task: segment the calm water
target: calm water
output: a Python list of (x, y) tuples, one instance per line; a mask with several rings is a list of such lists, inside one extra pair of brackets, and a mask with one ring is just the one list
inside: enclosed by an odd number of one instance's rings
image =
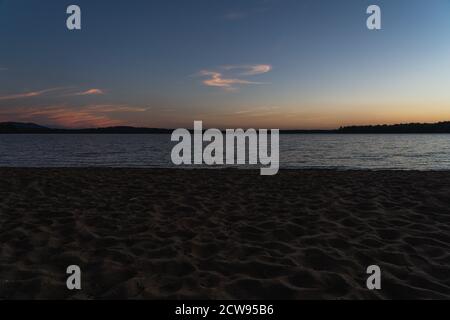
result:
[[(432, 134), (428, 135), (280, 135), (280, 168), (325, 168), (348, 169), (391, 169), (450, 170), (450, 135)], [(70, 167), (93, 166), (134, 167), (172, 167), (170, 153), (174, 143), (170, 141), (170, 135), (97, 135), (93, 134), (79, 135), (45, 135), (32, 134), (28, 135), (0, 135), (0, 166), (29, 167)]]

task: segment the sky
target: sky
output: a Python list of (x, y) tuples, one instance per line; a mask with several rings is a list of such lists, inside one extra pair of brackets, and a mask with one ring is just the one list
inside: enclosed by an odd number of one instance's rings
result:
[[(124, 125), (172, 128), (193, 127), (193, 120), (203, 120), (204, 127), (233, 128), (327, 129), (348, 125), (411, 122), (432, 122), (450, 120), (450, 0), (444, 0), (306, 0), (152, 0), (144, 1), (70, 0), (0, 0), (0, 121), (34, 122), (43, 125), (72, 128)], [(82, 30), (68, 30), (66, 26), (66, 7), (76, 3), (81, 9)], [(367, 7), (373, 3), (381, 7), (382, 30), (367, 30)]]

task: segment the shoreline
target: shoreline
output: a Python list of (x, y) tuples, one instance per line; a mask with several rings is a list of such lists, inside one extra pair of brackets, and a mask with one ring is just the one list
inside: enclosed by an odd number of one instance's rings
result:
[[(74, 167), (56, 166), (52, 167), (44, 166), (40, 167), (36, 166), (25, 167), (9, 166), (0, 166), (0, 170), (48, 170), (53, 171), (66, 170), (90, 170), (135, 171), (162, 171), (160, 172), (168, 171), (172, 172), (181, 171), (181, 172), (186, 171), (190, 172), (195, 171), (204, 171), (209, 172), (224, 171), (228, 172), (233, 171), (238, 172), (255, 173), (260, 171), (260, 167), (252, 168), (242, 168), (217, 166), (217, 167), (205, 165), (201, 167), (195, 167), (198, 165), (193, 165), (189, 166), (183, 167), (178, 166), (168, 167), (143, 167), (101, 166), (84, 166)], [(380, 169), (360, 168), (286, 168), (279, 167), (279, 173), (274, 176), (276, 176), (281, 172), (295, 172), (299, 173), (304, 172), (321, 172), (328, 173), (332, 172), (341, 173), (393, 173), (397, 172), (410, 173), (450, 173), (450, 169), (426, 169), (422, 170), (414, 169), (384, 168)]]

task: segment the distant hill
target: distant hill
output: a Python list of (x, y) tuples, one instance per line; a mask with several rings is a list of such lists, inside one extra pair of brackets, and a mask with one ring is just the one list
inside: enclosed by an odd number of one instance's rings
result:
[(17, 131), (38, 130), (48, 130), (48, 128), (32, 123), (9, 122), (2, 122), (4, 123), (0, 123), (0, 131), (7, 131), (11, 130), (13, 131), (17, 130)]
[(146, 128), (142, 128), (122, 126), (113, 127), (97, 128), (75, 129), (64, 129), (50, 128), (31, 123), (5, 122), (0, 123), (0, 134), (27, 133), (34, 133), (57, 134), (75, 134), (79, 133), (116, 134), (130, 134), (143, 133), (152, 134), (171, 133), (173, 129)]
[[(450, 121), (445, 122), (433, 123), (413, 123), (405, 124), (383, 125), (353, 126), (342, 127), (334, 130), (280, 130), (281, 134), (371, 134), (389, 134), (438, 133), (450, 133)], [(126, 126), (122, 126), (99, 128), (73, 129), (65, 129), (51, 128), (32, 123), (8, 122), (4, 122), (0, 124), (0, 134), (34, 133), (51, 134), (84, 134), (88, 133), (103, 134), (170, 134), (175, 129), (155, 128), (143, 128)]]

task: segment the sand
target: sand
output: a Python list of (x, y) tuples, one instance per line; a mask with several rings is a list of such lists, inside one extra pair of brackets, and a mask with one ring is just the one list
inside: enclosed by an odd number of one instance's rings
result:
[[(450, 172), (352, 171), (282, 171), (275, 177), (261, 177), (258, 171), (235, 170), (65, 169), (36, 169), (2, 168), (0, 172), (0, 299), (352, 299), (450, 299)], [(82, 291), (71, 291), (66, 288), (66, 267), (73, 264), (79, 265), (82, 271)], [(382, 272), (382, 289), (371, 291), (366, 288), (366, 267), (373, 264), (379, 265)]]

